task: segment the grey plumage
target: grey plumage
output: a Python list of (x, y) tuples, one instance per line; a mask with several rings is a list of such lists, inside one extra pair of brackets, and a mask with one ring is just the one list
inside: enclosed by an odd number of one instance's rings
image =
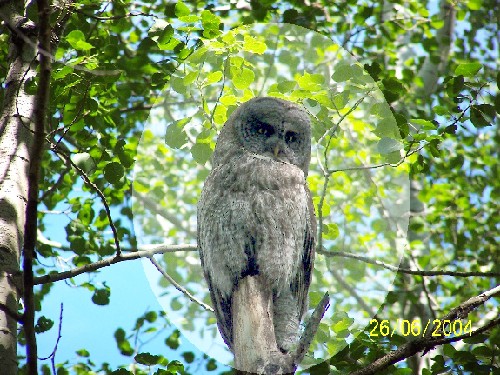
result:
[(259, 274), (264, 278), (273, 295), (273, 320), (277, 344), (282, 351), (288, 351), (295, 342), (300, 320), (307, 309), (307, 296), (313, 265), (316, 224), (310, 194), (306, 182), (310, 159), (311, 139), (310, 120), (307, 113), (294, 104), (280, 99), (263, 97), (250, 100), (235, 110), (221, 130), (213, 157), (213, 169), (207, 178), (198, 205), (198, 244), (204, 275), (209, 287), (219, 329), (226, 344), (232, 349), (232, 334), (231, 296), (241, 278)]

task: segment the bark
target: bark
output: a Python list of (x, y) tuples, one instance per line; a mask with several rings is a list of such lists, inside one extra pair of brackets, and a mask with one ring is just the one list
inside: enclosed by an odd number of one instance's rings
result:
[(34, 116), (34, 137), (30, 151), (30, 159), (28, 181), (28, 199), (26, 211), (26, 220), (24, 236), (23, 261), (23, 276), (24, 286), (23, 290), (24, 312), (23, 322), (27, 356), (27, 374), (32, 375), (37, 375), (37, 347), (35, 327), (34, 277), (33, 270), (37, 232), (37, 212), (41, 163), (42, 158), (50, 92), (51, 54), (50, 40), (51, 36), (50, 19), (50, 9), (48, 0), (38, 0), (38, 56), (40, 68), (35, 104), (33, 110)]
[(5, 94), (0, 113), (0, 305), (0, 366), (3, 375), (17, 374), (17, 323), (15, 318), (18, 307), (19, 296), (22, 294), (21, 277), (19, 262), (20, 253), (23, 246), (26, 207), (28, 192), (28, 180), (30, 153), (32, 142), (33, 112), (35, 104), (34, 95), (27, 93), (26, 84), (36, 76), (33, 69), (36, 53), (36, 36), (34, 25), (27, 21), (21, 16), (24, 12), (23, 3), (15, 0), (0, 3), (0, 17), (11, 31), (11, 38), (9, 56), (9, 69), (5, 82)]
[(427, 56), (421, 69), (418, 75), (423, 81), (423, 86), (417, 94), (420, 97), (427, 98), (436, 91), (439, 77), (442, 76), (449, 62), (449, 56), (453, 40), (453, 36), (456, 20), (456, 10), (453, 4), (447, 0), (440, 0), (440, 18), (444, 20), (444, 26), (436, 32), (436, 40), (438, 44), (439, 55), (439, 59), (436, 60), (435, 57)]

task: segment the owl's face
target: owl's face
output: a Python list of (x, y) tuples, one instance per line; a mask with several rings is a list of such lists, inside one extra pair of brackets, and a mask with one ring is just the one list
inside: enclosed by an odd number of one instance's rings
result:
[(311, 138), (310, 119), (306, 112), (294, 104), (283, 100), (269, 97), (254, 98), (241, 106), (239, 113), (239, 118), (234, 123), (238, 140), (245, 150), (255, 154), (265, 156), (276, 160), (293, 164), (302, 169), (306, 176), (310, 160)]

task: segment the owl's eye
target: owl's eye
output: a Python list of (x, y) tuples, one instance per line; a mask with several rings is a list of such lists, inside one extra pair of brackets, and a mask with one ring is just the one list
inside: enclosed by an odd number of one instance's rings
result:
[(256, 132), (259, 134), (261, 134), (267, 137), (269, 137), (275, 133), (274, 128), (268, 124), (264, 123), (258, 123), (257, 127), (256, 128)]
[(298, 135), (297, 133), (292, 131), (287, 131), (285, 135), (285, 142), (288, 144), (296, 142), (298, 139)]

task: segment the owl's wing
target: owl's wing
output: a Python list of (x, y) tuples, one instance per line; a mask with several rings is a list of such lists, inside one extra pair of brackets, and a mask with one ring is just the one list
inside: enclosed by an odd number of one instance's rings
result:
[[(212, 279), (204, 264), (204, 259), (203, 248), (199, 244), (198, 249), (205, 279), (207, 282), (211, 297), (211, 299), (219, 330), (224, 341), (232, 351), (232, 345), (231, 341), (232, 335), (232, 327), (231, 304), (231, 297), (225, 298), (221, 292), (212, 281)], [(197, 243), (200, 244), (199, 238)]]
[(291, 285), (292, 292), (297, 299), (300, 320), (308, 308), (308, 292), (310, 285), (312, 276), (315, 253), (316, 235), (316, 220), (310, 192), (306, 185), (306, 191), (308, 203), (308, 210), (309, 216), (305, 228), (304, 244), (303, 249), (302, 261), (299, 266), (297, 274)]

